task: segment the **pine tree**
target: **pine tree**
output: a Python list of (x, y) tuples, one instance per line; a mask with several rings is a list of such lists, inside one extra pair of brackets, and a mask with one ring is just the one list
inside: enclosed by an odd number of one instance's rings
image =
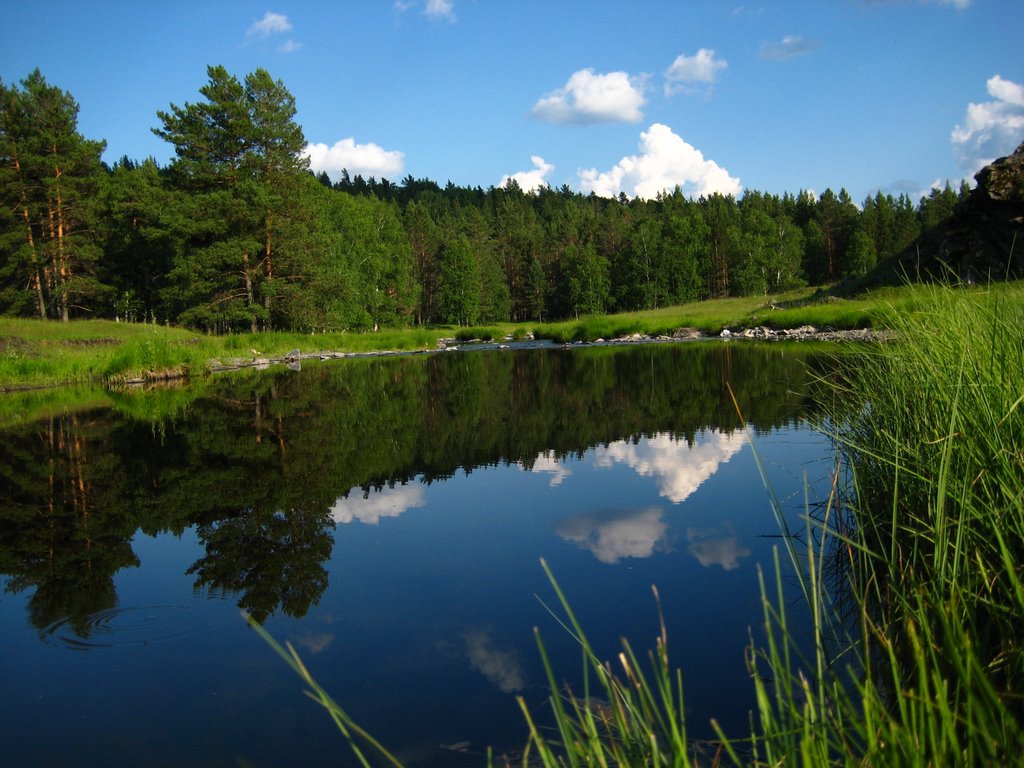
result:
[(2, 221), (0, 277), (4, 284), (3, 308), (20, 313), (29, 305), (40, 318), (56, 317), (66, 322), (73, 313), (103, 307), (111, 291), (96, 279), (96, 265), (100, 252), (94, 236), (97, 212), (98, 189), (102, 175), (101, 155), (106, 143), (87, 140), (77, 130), (78, 105), (70, 94), (50, 85), (37, 69), (21, 82), (21, 89), (0, 84), (0, 192), (8, 218)]

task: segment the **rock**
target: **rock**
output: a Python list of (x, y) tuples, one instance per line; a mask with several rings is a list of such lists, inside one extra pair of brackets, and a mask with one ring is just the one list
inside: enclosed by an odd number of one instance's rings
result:
[(288, 352), (285, 356), (285, 360), (292, 361), (300, 359), (300, 350), (296, 348)]
[(675, 330), (672, 337), (677, 340), (682, 339), (695, 339), (701, 337), (701, 332), (694, 328), (686, 327), (682, 327)]
[(1024, 273), (1024, 149), (1024, 142), (1011, 155), (998, 159), (974, 175), (977, 185), (944, 222), (924, 233), (913, 244), (896, 256), (886, 260), (861, 281), (864, 285), (885, 284), (903, 284), (907, 276), (940, 279), (957, 278), (966, 283), (996, 279), (1020, 278)]
[(728, 338), (732, 336), (732, 332), (727, 328), (725, 328), (719, 333), (720, 338)]

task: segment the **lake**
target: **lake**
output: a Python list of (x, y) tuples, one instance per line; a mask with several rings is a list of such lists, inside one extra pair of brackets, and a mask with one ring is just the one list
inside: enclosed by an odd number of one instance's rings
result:
[[(353, 717), (411, 765), (481, 765), (488, 744), (498, 751), (522, 749), (527, 735), (515, 698), (520, 694), (543, 721), (548, 690), (532, 633), (539, 627), (558, 672), (569, 684), (580, 679), (581, 652), (544, 607), (556, 601), (538, 560), (547, 560), (603, 659), (615, 657), (623, 635), (643, 654), (659, 632), (651, 585), (657, 585), (665, 613), (673, 665), (682, 667), (690, 732), (712, 738), (711, 716), (733, 734), (744, 735), (754, 698), (743, 650), (762, 635), (758, 567), (770, 572), (780, 534), (755, 462), (755, 447), (795, 528), (806, 506), (827, 494), (835, 447), (814, 428), (810, 381), (830, 367), (830, 356), (793, 346), (712, 342), (572, 349), (483, 351), (347, 360), (217, 376), (185, 389), (109, 395), (105, 406), (60, 412), (0, 431), (0, 681), (0, 731), (5, 766), (350, 765), (348, 746), (323, 711), (302, 694), (302, 683), (245, 623), (240, 607), (262, 621), (274, 637), (294, 644), (318, 680)], [(462, 741), (468, 755), (442, 748)], [(737, 417), (729, 386), (744, 412)]]

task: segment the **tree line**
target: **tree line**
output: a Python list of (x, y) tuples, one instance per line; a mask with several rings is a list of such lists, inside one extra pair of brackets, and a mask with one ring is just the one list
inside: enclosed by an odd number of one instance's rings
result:
[(845, 190), (776, 195), (747, 189), (740, 198), (716, 194), (691, 200), (677, 188), (650, 200), (588, 196), (565, 187), (523, 191), (514, 180), (486, 190), (407, 177), (398, 183), (342, 173), (338, 181), (310, 171), (294, 99), (282, 82), (260, 68), (240, 79), (221, 66), (210, 66), (198, 101), (158, 111), (153, 131), (175, 149), (169, 165), (124, 157), (109, 166), (101, 161), (106, 142), (84, 138), (77, 130), (78, 103), (36, 70), (18, 84), (0, 83), (0, 313), (47, 319), (90, 317), (182, 324), (218, 333), (248, 330), (365, 330), (385, 326), (551, 320), (597, 313), (651, 309), (701, 299), (772, 293), (864, 274), (879, 260), (896, 254), (949, 215), (969, 187), (935, 189), (916, 204), (906, 195), (874, 194), (857, 206)]

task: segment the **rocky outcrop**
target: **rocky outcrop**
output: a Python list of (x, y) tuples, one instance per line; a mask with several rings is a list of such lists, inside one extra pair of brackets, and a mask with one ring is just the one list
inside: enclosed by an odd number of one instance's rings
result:
[(968, 283), (1024, 277), (1024, 142), (1011, 155), (996, 160), (975, 175), (976, 187), (945, 222), (920, 236), (915, 243), (899, 255), (883, 263), (864, 281), (868, 284), (892, 283), (912, 279), (956, 279)]

